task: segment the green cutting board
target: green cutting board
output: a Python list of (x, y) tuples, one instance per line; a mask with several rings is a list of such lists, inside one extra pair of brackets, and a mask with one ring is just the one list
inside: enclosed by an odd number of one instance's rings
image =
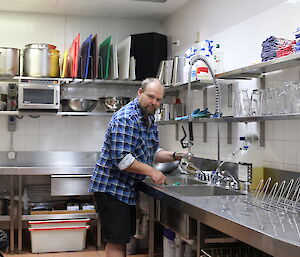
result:
[(102, 79), (107, 79), (109, 75), (110, 57), (110, 48), (111, 36), (109, 36), (100, 44), (99, 51), (99, 74)]

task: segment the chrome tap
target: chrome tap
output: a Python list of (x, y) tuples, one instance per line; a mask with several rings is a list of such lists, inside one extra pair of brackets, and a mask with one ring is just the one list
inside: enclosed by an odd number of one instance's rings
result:
[[(191, 84), (192, 66), (199, 60), (204, 62), (208, 68), (212, 77), (216, 90), (216, 108), (215, 115), (216, 117), (220, 117), (220, 109), (221, 97), (220, 88), (213, 70), (205, 57), (198, 55), (192, 58), (189, 63), (190, 65), (188, 76), (188, 109), (187, 109), (189, 117), (188, 120), (189, 131), (188, 142), (188, 153), (192, 156), (191, 149), (193, 142), (193, 132), (192, 121), (193, 119), (191, 115), (192, 112), (191, 107)], [(217, 127), (218, 127), (217, 131), (218, 135), (217, 139), (218, 141), (218, 154), (217, 152), (218, 166), (220, 163), (220, 145), (219, 126), (219, 122)]]
[[(221, 175), (223, 176), (220, 180), (220, 182), (224, 180), (226, 181), (226, 183), (225, 187), (232, 188), (235, 190), (240, 190), (239, 182), (237, 178), (235, 178), (235, 176), (228, 171), (224, 170), (222, 172), (221, 170)], [(230, 182), (231, 179), (231, 184)]]

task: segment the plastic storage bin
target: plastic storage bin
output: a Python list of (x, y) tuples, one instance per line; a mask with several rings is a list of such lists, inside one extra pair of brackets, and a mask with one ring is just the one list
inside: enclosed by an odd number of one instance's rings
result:
[(29, 221), (28, 223), (30, 226), (29, 230), (31, 235), (31, 247), (33, 253), (58, 252), (67, 251), (80, 251), (85, 248), (86, 240), (86, 232), (89, 226), (85, 224), (91, 220), (87, 219), (79, 219), (75, 220), (60, 220), (38, 221)]

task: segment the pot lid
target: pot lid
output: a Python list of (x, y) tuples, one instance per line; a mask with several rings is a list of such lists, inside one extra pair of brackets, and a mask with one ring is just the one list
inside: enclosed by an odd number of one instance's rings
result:
[(30, 44), (25, 45), (25, 48), (36, 49), (54, 49), (57, 47), (51, 44), (43, 43), (32, 43)]
[(7, 47), (0, 47), (0, 49), (11, 49), (20, 51), (20, 49), (19, 48)]

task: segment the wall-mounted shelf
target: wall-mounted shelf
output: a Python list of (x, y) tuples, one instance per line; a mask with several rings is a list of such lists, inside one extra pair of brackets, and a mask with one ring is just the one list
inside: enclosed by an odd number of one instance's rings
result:
[(274, 59), (270, 61), (264, 62), (261, 63), (248, 66), (234, 70), (218, 74), (215, 76), (219, 79), (246, 79), (257, 78), (266, 73), (289, 68), (297, 66), (300, 66), (300, 53), (295, 53), (297, 54), (292, 54), (287, 56)]
[(142, 81), (138, 81), (122, 80), (111, 80), (93, 79), (67, 79), (67, 78), (61, 81), (65, 82), (64, 87), (68, 87), (87, 86), (96, 86), (96, 87), (108, 85), (127, 86), (141, 86)]
[[(213, 80), (209, 79), (202, 79), (204, 80), (199, 80), (191, 82), (191, 89), (194, 90), (203, 90), (207, 88), (211, 88), (216, 86), (213, 84)], [(177, 84), (167, 87), (165, 91), (169, 94), (176, 93), (179, 91), (183, 90), (187, 90), (188, 86), (188, 83), (184, 83), (182, 84)], [(218, 82), (223, 85), (228, 85), (232, 83), (232, 82), (227, 80), (225, 81), (221, 81), (219, 80)]]
[[(271, 120), (287, 120), (300, 119), (300, 113), (296, 113), (294, 114), (274, 115), (263, 116), (235, 117), (227, 116), (229, 117), (213, 118), (193, 118), (193, 123), (197, 123), (216, 122), (257, 122)], [(186, 123), (189, 121), (187, 120), (182, 120), (178, 121), (172, 120), (168, 120), (170, 121), (160, 121), (156, 123), (159, 125), (166, 125), (171, 124)]]
[(103, 112), (48, 112), (28, 111), (24, 112), (20, 111), (0, 111), (0, 115), (9, 116), (29, 115), (35, 115), (33, 116), (39, 115), (44, 116), (48, 115), (65, 116), (98, 116), (109, 117), (113, 115), (113, 113)]
[(139, 86), (141, 85), (141, 81), (121, 80), (112, 80), (94, 79), (90, 79), (70, 78), (63, 78), (43, 77), (31, 77), (23, 76), (5, 77), (1, 77), (0, 75), (0, 81), (7, 81), (11, 82), (16, 81), (16, 82), (21, 81), (57, 81), (65, 83), (65, 85), (70, 86), (78, 86), (93, 85), (97, 86), (102, 85), (114, 85), (133, 86)]

